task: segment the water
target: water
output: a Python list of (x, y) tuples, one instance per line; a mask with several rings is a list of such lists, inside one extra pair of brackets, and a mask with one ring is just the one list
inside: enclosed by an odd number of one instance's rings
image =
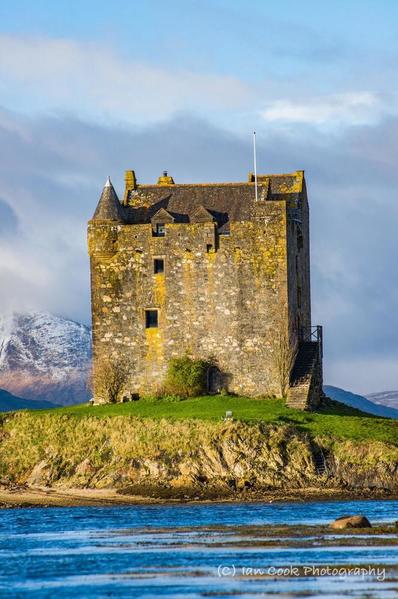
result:
[[(377, 573), (362, 576), (321, 576), (315, 571), (304, 576), (294, 570), (300, 567), (348, 565), (353, 566), (385, 565), (398, 566), (398, 545), (388, 544), (388, 535), (381, 535), (375, 546), (372, 536), (365, 540), (359, 535), (350, 535), (343, 546), (332, 532), (322, 544), (311, 531), (303, 537), (297, 537), (295, 530), (271, 544), (267, 538), (267, 525), (311, 525), (327, 523), (341, 515), (363, 513), (374, 523), (392, 522), (398, 519), (398, 501), (346, 501), (266, 504), (192, 504), (137, 506), (11, 509), (0, 510), (0, 597), (80, 597), (141, 597), (145, 598), (174, 597), (184, 599), (203, 597), (338, 597), (398, 597), (398, 582), (387, 573), (387, 580), (377, 580)], [(278, 567), (293, 568), (286, 577), (275, 571)], [(235, 528), (266, 525), (263, 529)]]

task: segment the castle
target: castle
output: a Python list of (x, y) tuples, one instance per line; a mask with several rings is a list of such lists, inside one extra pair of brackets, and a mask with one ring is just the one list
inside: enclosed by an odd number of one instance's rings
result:
[(304, 409), (316, 408), (322, 397), (322, 350), (321, 327), (311, 327), (309, 234), (309, 213), (304, 171), (278, 175), (249, 175), (247, 181), (240, 183), (178, 184), (165, 171), (155, 184), (138, 184), (134, 171), (126, 171), (124, 199), (120, 202), (109, 177), (106, 183), (88, 230), (91, 278), (94, 370), (94, 398), (97, 403), (104, 400), (95, 393), (95, 374), (103, 359), (128, 360), (127, 393), (149, 393), (161, 387), (170, 358), (186, 354), (209, 361), (208, 392), (215, 393), (223, 389), (241, 395), (254, 396), (287, 394), (289, 405)]

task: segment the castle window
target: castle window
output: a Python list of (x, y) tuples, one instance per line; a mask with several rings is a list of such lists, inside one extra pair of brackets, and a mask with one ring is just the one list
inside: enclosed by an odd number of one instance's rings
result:
[(156, 258), (154, 260), (154, 274), (163, 274), (164, 272), (164, 259)]
[(207, 253), (209, 253), (213, 251), (213, 244), (207, 244), (206, 249)]
[(303, 247), (304, 244), (303, 239), (303, 235), (300, 229), (298, 227), (297, 232), (297, 249), (300, 251)]
[(156, 236), (161, 237), (165, 236), (165, 224), (156, 224)]
[(158, 310), (145, 310), (145, 327), (148, 328), (157, 328), (158, 326)]

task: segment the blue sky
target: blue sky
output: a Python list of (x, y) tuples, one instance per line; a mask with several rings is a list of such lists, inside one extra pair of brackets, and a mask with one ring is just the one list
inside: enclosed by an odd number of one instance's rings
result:
[(0, 283), (2, 289), (0, 309), (45, 309), (87, 322), (89, 318), (88, 269), (85, 242), (85, 224), (94, 208), (105, 177), (110, 174), (121, 193), (124, 169), (134, 167), (141, 182), (155, 181), (162, 170), (167, 168), (177, 181), (244, 180), (251, 165), (251, 130), (257, 129), (259, 171), (282, 172), (305, 168), (310, 197), (312, 226), (312, 276), (314, 321), (325, 324), (327, 382), (363, 393), (398, 387), (398, 289), (394, 266), (397, 254), (398, 186), (395, 175), (398, 151), (398, 116), (397, 87), (398, 37), (396, 30), (398, 3), (394, 1), (305, 1), (227, 0), (113, 1), (17, 1), (0, 4)]
[[(9, 57), (4, 66), (2, 92), (6, 104), (24, 112), (62, 110), (78, 113), (85, 118), (132, 122), (139, 124), (157, 117), (161, 119), (172, 114), (172, 109), (193, 110), (223, 125), (242, 132), (251, 124), (264, 128), (289, 122), (300, 113), (291, 106), (292, 95), (305, 104), (309, 100), (317, 121), (355, 119), (367, 122), (392, 109), (392, 90), (398, 41), (394, 29), (398, 8), (395, 2), (346, 1), (322, 2), (210, 1), (175, 0), (166, 4), (156, 0), (145, 2), (117, 1), (110, 3), (90, 1), (50, 1), (3, 3), (0, 14), (3, 33), (11, 38), (2, 50)], [(147, 113), (141, 104), (146, 104), (144, 96), (155, 89), (158, 78), (165, 105), (156, 107), (150, 102)], [(125, 96), (117, 104), (104, 89), (107, 79), (116, 93)], [(65, 90), (65, 81), (79, 80), (81, 88), (73, 98), (73, 84)], [(11, 43), (12, 39), (19, 40), (18, 49)], [(87, 76), (87, 88), (80, 80)], [(95, 97), (88, 98), (90, 86)], [(306, 119), (301, 110), (300, 122)]]

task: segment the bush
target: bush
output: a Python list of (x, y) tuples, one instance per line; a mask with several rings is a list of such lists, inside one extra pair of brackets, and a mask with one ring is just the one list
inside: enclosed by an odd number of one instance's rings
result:
[(164, 393), (167, 395), (177, 396), (185, 398), (189, 397), (193, 397), (205, 394), (207, 390), (207, 372), (210, 365), (205, 360), (193, 359), (188, 356), (171, 359), (169, 363), (164, 386)]
[(129, 373), (129, 366), (126, 359), (118, 359), (111, 357), (102, 356), (96, 359), (91, 379), (92, 377), (92, 386), (94, 390), (94, 403), (116, 403), (122, 400)]

